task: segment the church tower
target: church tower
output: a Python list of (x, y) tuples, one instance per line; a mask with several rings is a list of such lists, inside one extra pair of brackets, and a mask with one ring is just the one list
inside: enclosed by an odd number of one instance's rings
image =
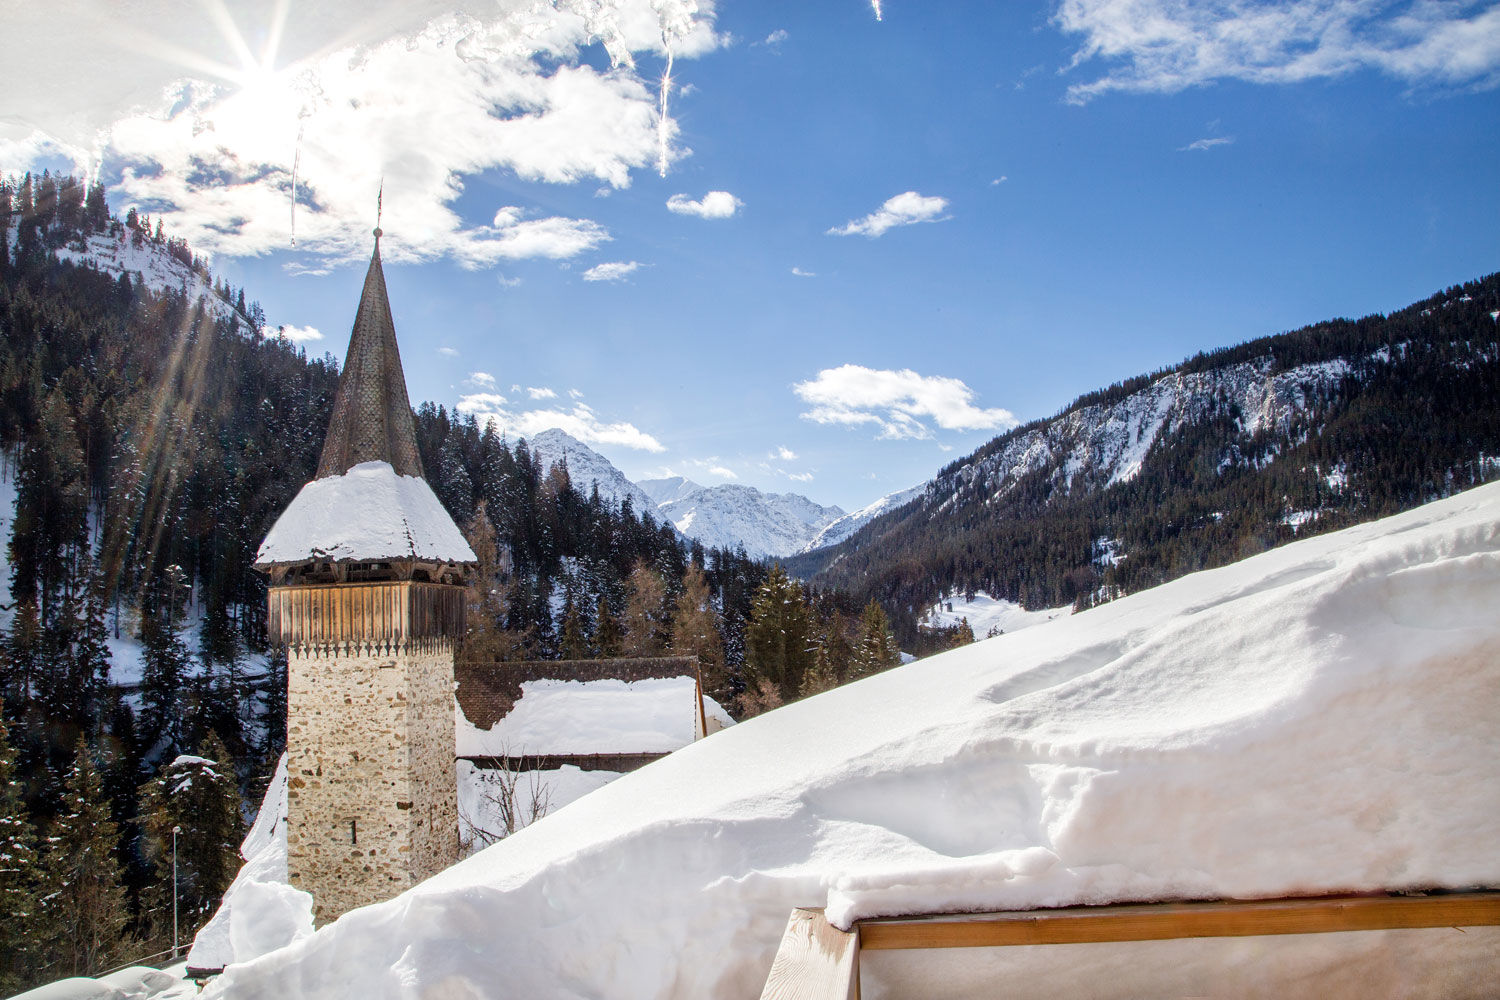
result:
[(311, 892), (320, 925), (353, 908), (388, 898), (457, 861), (458, 829), (455, 758), (454, 647), (464, 632), (464, 575), (477, 558), (424, 478), (381, 265), (378, 229), (316, 478), (303, 487), (263, 541), (254, 565), (270, 576), (269, 627), (271, 641), (288, 649), (288, 863), (291, 885)]

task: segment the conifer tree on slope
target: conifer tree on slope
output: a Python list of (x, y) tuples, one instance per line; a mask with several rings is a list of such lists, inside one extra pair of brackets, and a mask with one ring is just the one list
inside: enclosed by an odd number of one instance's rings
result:
[(879, 603), (871, 599), (861, 614), (860, 634), (848, 676), (850, 680), (871, 675), (899, 664), (899, 653), (890, 630), (888, 618)]
[(130, 916), (115, 852), (119, 832), (111, 819), (104, 786), (86, 742), (81, 738), (76, 742), (74, 763), (65, 780), (60, 811), (48, 835), (42, 869), (41, 893), (43, 901), (40, 939), (50, 952), (49, 971), (56, 976), (92, 975), (106, 968), (123, 951), (123, 935)]
[(682, 590), (677, 599), (674, 618), (672, 654), (697, 656), (702, 685), (706, 693), (722, 703), (730, 697), (723, 645), (717, 626), (717, 617), (706, 575), (700, 562), (689, 565), (684, 575)]
[(813, 665), (812, 620), (800, 585), (790, 580), (779, 564), (773, 567), (756, 594), (745, 631), (745, 674), (748, 688), (754, 688), (764, 681), (778, 691), (783, 702), (790, 702), (799, 696), (804, 676)]
[(36, 887), (38, 868), (35, 831), (25, 804), (21, 784), (16, 775), (14, 750), (8, 741), (8, 731), (0, 710), (0, 994), (9, 995), (35, 984), (41, 957), (37, 939), (39, 903)]
[(240, 867), (238, 848), (242, 835), (238, 790), (233, 761), (216, 733), (210, 732), (201, 750), (206, 756), (180, 756), (162, 767), (157, 776), (141, 786), (142, 852), (156, 872), (143, 901), (154, 943), (164, 943), (171, 927), (172, 845), (174, 827), (181, 829), (177, 837), (178, 904), (183, 938), (189, 938), (205, 922)]
[(637, 561), (626, 586), (626, 607), (623, 632), (622, 647), (624, 655), (634, 657), (652, 657), (661, 655), (664, 645), (663, 636), (667, 630), (665, 619), (665, 588), (659, 574), (643, 561)]

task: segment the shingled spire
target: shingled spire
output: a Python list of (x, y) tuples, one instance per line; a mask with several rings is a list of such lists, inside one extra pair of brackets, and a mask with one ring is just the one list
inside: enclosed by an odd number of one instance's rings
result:
[(424, 476), (388, 299), (379, 250), (380, 229), (376, 227), (374, 248), (350, 339), (331, 420), (315, 478), (342, 475), (358, 464), (374, 461), (388, 462), (400, 476)]

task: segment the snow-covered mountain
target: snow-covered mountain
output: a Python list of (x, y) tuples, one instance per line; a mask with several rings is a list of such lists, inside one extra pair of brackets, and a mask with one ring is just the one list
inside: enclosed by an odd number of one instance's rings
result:
[(836, 506), (825, 507), (797, 494), (768, 494), (752, 487), (730, 484), (708, 488), (679, 476), (633, 483), (604, 457), (579, 440), (556, 428), (538, 433), (527, 442), (545, 471), (565, 458), (573, 484), (585, 495), (596, 484), (602, 497), (616, 506), (628, 496), (635, 512), (651, 511), (658, 519), (670, 521), (685, 536), (710, 547), (734, 548), (741, 545), (753, 556), (786, 556), (802, 551), (821, 530), (845, 514)]
[(769, 494), (745, 485), (726, 484), (702, 488), (658, 505), (658, 511), (673, 522), (682, 533), (710, 547), (732, 547), (742, 544), (750, 555), (778, 557), (800, 552), (827, 525), (845, 514), (836, 506), (824, 507), (798, 494)]
[(656, 504), (660, 504), (682, 499), (705, 488), (700, 484), (679, 476), (665, 478), (641, 480), (637, 484)]
[(891, 493), (858, 510), (844, 515), (829, 523), (806, 544), (801, 551), (808, 552), (820, 548), (837, 544), (852, 535), (867, 523), (881, 515), (904, 505), (922, 494), (928, 485), (924, 483), (909, 488)]
[(586, 497), (596, 485), (602, 499), (617, 508), (628, 497), (635, 512), (654, 511), (657, 505), (656, 501), (622, 473), (606, 458), (566, 432), (556, 428), (543, 431), (528, 440), (529, 448), (544, 472), (565, 459), (572, 484)]
[(137, 246), (132, 229), (114, 224), (106, 232), (92, 234), (72, 241), (56, 251), (58, 259), (92, 268), (116, 278), (127, 272), (133, 282), (158, 293), (171, 292), (183, 294), (191, 302), (201, 300), (209, 312), (219, 319), (233, 321), (246, 336), (259, 335), (249, 321), (214, 291), (212, 282), (173, 256), (166, 247), (146, 239)]

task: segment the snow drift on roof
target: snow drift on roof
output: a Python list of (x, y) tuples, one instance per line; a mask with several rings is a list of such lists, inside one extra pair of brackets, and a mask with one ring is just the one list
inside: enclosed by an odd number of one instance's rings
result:
[(698, 708), (697, 681), (691, 676), (668, 678), (649, 678), (633, 681), (606, 679), (585, 681), (554, 679), (527, 680), (521, 684), (522, 694), (508, 714), (486, 730), (465, 719), (461, 701), (458, 706), (457, 749), (458, 756), (503, 756), (577, 754), (647, 753), (674, 751), (694, 741)]
[(475, 562), (476, 556), (424, 478), (398, 475), (387, 462), (364, 462), (342, 475), (330, 476), (307, 483), (269, 531), (257, 554), (256, 566), (302, 562), (314, 559), (351, 560), (414, 559), (450, 562)]
[[(835, 921), (879, 913), (1029, 907), (1182, 897), (1255, 897), (1351, 890), (1500, 885), (1493, 833), (1500, 790), (1500, 483), (1384, 520), (1303, 541), (1071, 616), (911, 664), (744, 722), (607, 785), (389, 902), (351, 912), (302, 942), (230, 971), (209, 989), (213, 996), (749, 997), (758, 994), (792, 906), (828, 906)], [(1007, 950), (1005, 984), (1018, 995), (1046, 995), (1061, 976), (1088, 976), (1089, 996), (1225, 993), (1216, 976), (1247, 968), (1260, 995), (1312, 995), (1374, 969), (1380, 995), (1483, 996), (1500, 977), (1500, 929), (1478, 928), (1219, 941)], [(887, 964), (868, 962), (865, 996), (899, 994)], [(950, 995), (948, 980), (927, 979), (926, 995)], [(1179, 988), (1183, 968), (1211, 978)]]

